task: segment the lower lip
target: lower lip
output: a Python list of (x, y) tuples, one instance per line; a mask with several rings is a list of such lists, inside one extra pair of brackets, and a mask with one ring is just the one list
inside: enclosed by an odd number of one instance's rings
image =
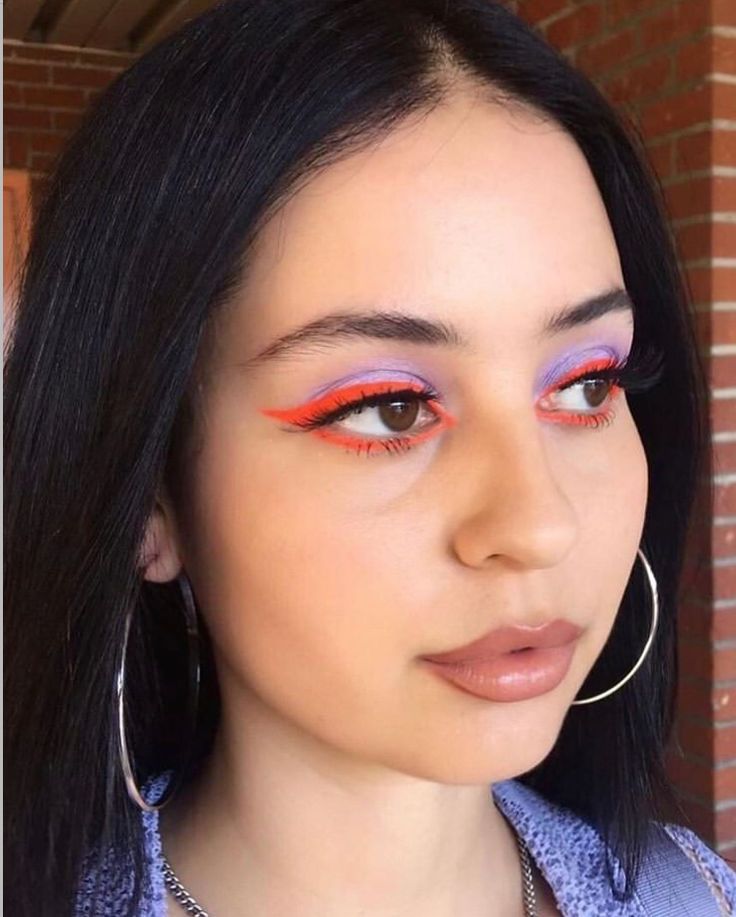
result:
[(499, 702), (511, 702), (525, 700), (545, 694), (559, 685), (569, 670), (575, 648), (575, 641), (558, 647), (529, 649), (516, 653), (507, 653), (490, 659), (474, 660), (462, 663), (445, 664), (424, 659), (433, 671), (465, 692), (487, 700)]

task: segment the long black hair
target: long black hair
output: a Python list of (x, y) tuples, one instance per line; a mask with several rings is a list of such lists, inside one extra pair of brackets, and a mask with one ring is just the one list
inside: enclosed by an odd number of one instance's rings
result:
[[(145, 869), (140, 811), (128, 799), (118, 759), (115, 684), (127, 612), (134, 610), (127, 660), (127, 728), (140, 775), (179, 767), (186, 677), (185, 636), (176, 585), (145, 583), (137, 563), (145, 526), (162, 482), (186, 500), (176, 482), (195, 408), (197, 367), (213, 316), (246, 276), (250, 243), (268, 216), (317, 171), (383, 137), (409, 115), (428, 111), (447, 97), (457, 76), (469, 77), (504, 105), (525, 105), (568, 131), (586, 157), (608, 213), (635, 313), (634, 348), (658, 347), (665, 356), (663, 380), (629, 400), (649, 464), (650, 484), (642, 544), (659, 583), (662, 619), (648, 661), (623, 688), (599, 704), (571, 708), (551, 755), (519, 779), (596, 825), (625, 869), (628, 882), (614, 892), (626, 899), (633, 892), (650, 822), (677, 803), (662, 762), (672, 723), (676, 677), (676, 615), (685, 544), (707, 432), (704, 375), (695, 343), (689, 298), (659, 188), (637, 130), (614, 110), (595, 85), (502, 3), (472, 0), (225, 0), (146, 53), (103, 93), (57, 163), (37, 212), (5, 368), (6, 832), (6, 905), (18, 917), (70, 914), (86, 853), (93, 850), (118, 850), (136, 880), (128, 905), (134, 915)], [(647, 637), (652, 611), (645, 579), (636, 565), (608, 643), (586, 681), (581, 697), (610, 686), (631, 667)], [(211, 749), (221, 707), (208, 643), (191, 777)]]

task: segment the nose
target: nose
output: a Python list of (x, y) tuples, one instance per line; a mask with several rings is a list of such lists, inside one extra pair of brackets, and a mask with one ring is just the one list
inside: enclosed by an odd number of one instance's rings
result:
[(492, 559), (503, 559), (516, 565), (531, 568), (551, 567), (560, 563), (570, 551), (578, 535), (578, 520), (573, 504), (562, 489), (549, 455), (550, 447), (539, 420), (528, 416), (524, 419), (495, 425), (490, 434), (481, 436), (476, 432), (476, 441), (465, 457), (468, 462), (463, 479), (472, 483), (461, 491), (466, 507), (453, 531), (453, 549), (459, 560), (470, 566), (483, 566)]

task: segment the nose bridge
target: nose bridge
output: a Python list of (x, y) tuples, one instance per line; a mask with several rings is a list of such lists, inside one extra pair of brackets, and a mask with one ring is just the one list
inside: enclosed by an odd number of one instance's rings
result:
[(574, 507), (561, 485), (549, 456), (548, 444), (536, 416), (496, 419), (488, 433), (478, 437), (470, 465), (469, 475), (474, 484), (470, 491), (470, 507), (457, 527), (455, 541), (457, 554), (468, 563), (480, 563), (492, 556), (504, 555), (526, 566), (545, 567), (559, 563), (572, 547), (578, 532), (578, 522)]

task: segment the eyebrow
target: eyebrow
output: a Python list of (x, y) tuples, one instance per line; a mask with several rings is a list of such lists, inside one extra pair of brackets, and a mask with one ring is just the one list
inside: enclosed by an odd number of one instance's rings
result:
[[(278, 338), (243, 365), (249, 368), (293, 355), (308, 354), (310, 349), (334, 345), (346, 340), (390, 340), (413, 344), (472, 349), (470, 342), (455, 326), (442, 321), (423, 318), (399, 311), (372, 311), (368, 312), (335, 312), (318, 318)], [(633, 315), (633, 305), (627, 290), (616, 287), (562, 309), (547, 317), (536, 337), (543, 339), (589, 323), (611, 312), (626, 311)]]

